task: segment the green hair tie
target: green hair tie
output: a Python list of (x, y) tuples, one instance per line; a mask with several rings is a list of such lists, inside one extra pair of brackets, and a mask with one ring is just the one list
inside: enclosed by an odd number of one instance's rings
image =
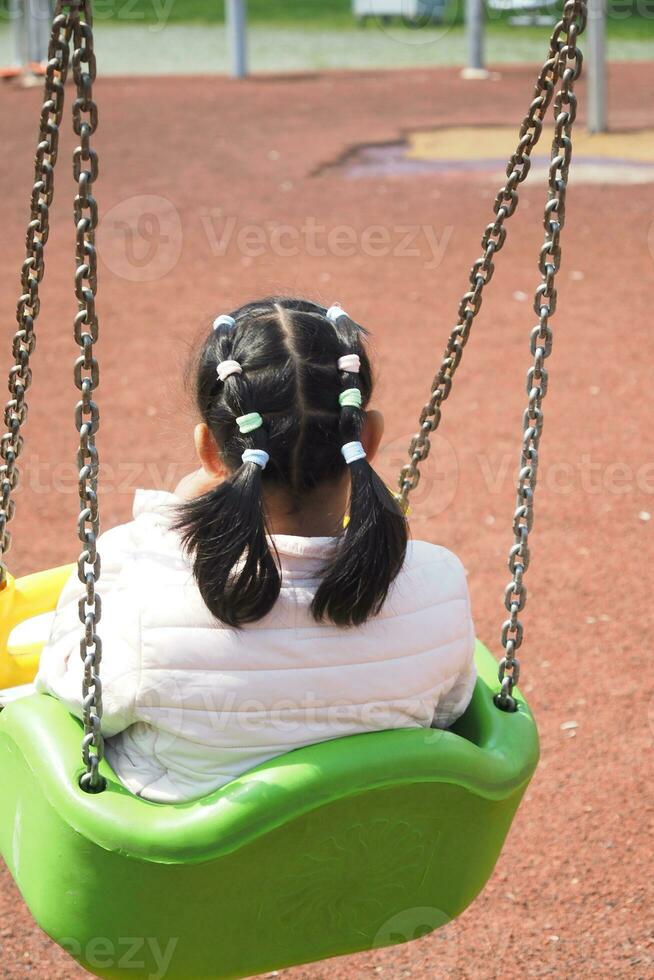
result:
[(257, 412), (252, 412), (236, 419), (237, 426), (242, 434), (247, 434), (261, 427), (263, 423), (262, 416)]
[(362, 395), (360, 390), (356, 388), (350, 388), (343, 391), (339, 396), (339, 403), (341, 407), (347, 407), (362, 408)]

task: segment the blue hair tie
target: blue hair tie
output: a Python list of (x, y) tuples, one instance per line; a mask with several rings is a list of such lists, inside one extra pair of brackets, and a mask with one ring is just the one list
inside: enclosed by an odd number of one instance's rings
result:
[(343, 445), (341, 451), (347, 465), (350, 465), (359, 460), (366, 458), (366, 453), (361, 441), (353, 441)]
[(225, 327), (232, 330), (236, 328), (236, 321), (231, 315), (220, 315), (214, 320), (213, 325), (214, 332), (218, 330), (222, 327)]
[(253, 463), (260, 467), (264, 471), (270, 459), (269, 454), (263, 450), (251, 449), (246, 449), (242, 455), (242, 459), (243, 463)]

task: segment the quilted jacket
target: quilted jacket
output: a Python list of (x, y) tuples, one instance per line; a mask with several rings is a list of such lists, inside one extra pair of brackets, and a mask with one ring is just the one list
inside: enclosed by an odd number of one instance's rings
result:
[[(179, 502), (173, 495), (158, 491), (137, 491), (132, 522), (107, 531), (98, 541), (102, 562), (103, 720), (107, 757), (119, 779), (134, 793), (156, 802), (177, 802), (201, 797), (262, 762), (301, 746), (355, 733), (410, 727), (448, 727), (465, 711), (475, 683), (474, 632), (465, 572), (459, 559), (442, 547), (417, 540), (410, 543), (405, 563), (380, 614), (362, 626), (347, 630), (312, 620), (310, 606), (324, 560), (335, 545), (334, 539), (276, 535), (274, 541), (281, 563), (282, 589), (274, 609), (263, 619), (238, 631), (215, 620), (204, 604), (177, 534), (170, 529), (171, 506)], [(41, 663), (36, 688), (62, 700), (75, 715), (81, 716), (80, 624), (78, 618), (79, 582), (75, 574), (63, 590)]]

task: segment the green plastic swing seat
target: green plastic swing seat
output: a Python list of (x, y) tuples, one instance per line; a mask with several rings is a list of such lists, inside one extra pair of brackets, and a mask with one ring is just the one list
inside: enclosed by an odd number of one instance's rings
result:
[(519, 694), (520, 711), (506, 714), (493, 705), (497, 666), (491, 654), (479, 643), (476, 656), (480, 674), (471, 706), (452, 731), (403, 730), (342, 738), (297, 750), (267, 763), (199, 801), (182, 805), (157, 805), (134, 797), (119, 784), (106, 762), (101, 767), (109, 788), (98, 796), (80, 790), (80, 725), (59, 702), (39, 694), (11, 704), (0, 715), (0, 850), (38, 924), (96, 976), (193, 980), (243, 977), (306, 962), (398, 943), (428, 932), (454, 918), (476, 897), (491, 874), (516, 809), (538, 761), (538, 735), (531, 713)]

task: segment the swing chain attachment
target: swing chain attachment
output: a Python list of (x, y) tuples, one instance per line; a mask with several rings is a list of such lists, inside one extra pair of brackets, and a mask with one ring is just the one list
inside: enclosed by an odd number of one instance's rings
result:
[(77, 532), (83, 547), (78, 560), (78, 577), (86, 589), (78, 608), (83, 631), (79, 649), (84, 666), (82, 699), (84, 730), (82, 753), (85, 770), (80, 779), (80, 787), (89, 793), (101, 792), (106, 785), (98, 770), (104, 753), (101, 730), (102, 690), (100, 675), (102, 645), (96, 629), (101, 617), (101, 600), (96, 588), (100, 572), (100, 557), (96, 548), (99, 533), (98, 484), (99, 459), (95, 439), (99, 426), (99, 408), (93, 396), (99, 384), (99, 364), (93, 353), (99, 330), (96, 310), (97, 260), (95, 237), (98, 221), (98, 206), (91, 190), (98, 175), (98, 153), (90, 144), (98, 124), (98, 110), (92, 94), (96, 70), (92, 22), (92, 0), (57, 0), (52, 24), (45, 78), (45, 98), (42, 106), (25, 255), (21, 276), (22, 293), (17, 304), (18, 329), (13, 339), (14, 364), (9, 373), (10, 400), (5, 404), (5, 432), (0, 444), (0, 590), (6, 585), (8, 575), (4, 559), (12, 541), (7, 526), (14, 516), (15, 506), (11, 496), (20, 478), (16, 462), (23, 448), (22, 426), (27, 418), (26, 394), (32, 380), (30, 357), (36, 347), (35, 324), (40, 311), (39, 285), (45, 274), (45, 249), (49, 234), (50, 207), (54, 197), (54, 179), (64, 107), (65, 85), (71, 64), (77, 94), (72, 107), (73, 129), (80, 141), (73, 155), (73, 176), (78, 186), (73, 208), (76, 231), (75, 292), (78, 310), (74, 323), (74, 335), (80, 351), (74, 367), (74, 381), (81, 395), (74, 412), (79, 439), (77, 458), (80, 507)]
[(101, 792), (106, 786), (98, 768), (105, 752), (101, 730), (102, 706), (102, 688), (100, 676), (102, 643), (96, 629), (101, 617), (101, 598), (95, 589), (100, 573), (100, 556), (96, 548), (99, 531), (98, 479), (99, 459), (95, 439), (99, 426), (99, 409), (93, 395), (99, 384), (99, 365), (93, 351), (100, 332), (96, 310), (97, 276), (97, 255), (95, 237), (98, 220), (98, 207), (92, 192), (98, 173), (98, 155), (90, 141), (98, 126), (98, 109), (93, 97), (93, 85), (96, 75), (91, 0), (78, 0), (69, 4), (73, 43), (72, 69), (77, 95), (72, 107), (73, 128), (80, 141), (73, 155), (73, 175), (79, 187), (74, 202), (74, 215), (76, 230), (76, 257), (75, 290), (79, 309), (74, 322), (74, 335), (81, 352), (74, 365), (74, 382), (81, 395), (75, 410), (75, 422), (80, 437), (77, 458), (80, 507), (78, 521), (78, 534), (83, 547), (78, 559), (78, 576), (86, 591), (79, 602), (79, 617), (84, 629), (80, 642), (80, 655), (84, 664), (83, 687), (83, 711), (84, 733), (82, 753), (86, 771), (81, 777), (80, 786), (89, 793)]
[(495, 271), (494, 257), (504, 246), (508, 230), (505, 223), (517, 210), (519, 203), (518, 187), (527, 178), (531, 165), (531, 155), (541, 136), (544, 120), (552, 99), (559, 68), (560, 35), (569, 16), (568, 3), (564, 12), (564, 20), (558, 23), (551, 37), (549, 54), (539, 74), (529, 108), (520, 128), (517, 146), (506, 166), (507, 181), (497, 193), (493, 207), (495, 218), (485, 229), (480, 243), (484, 254), (472, 264), (469, 276), (469, 288), (464, 294), (459, 305), (457, 322), (449, 337), (440, 367), (432, 382), (430, 399), (424, 406), (419, 418), (420, 429), (411, 442), (409, 448), (410, 462), (403, 467), (400, 474), (398, 500), (405, 512), (408, 507), (408, 496), (418, 485), (420, 478), (419, 464), (428, 457), (430, 450), (430, 434), (438, 429), (442, 415), (442, 404), (450, 394), (454, 377), (469, 339), (474, 321), (482, 305), (484, 288), (491, 280)]
[(526, 589), (522, 581), (529, 562), (528, 537), (533, 521), (533, 501), (543, 417), (540, 405), (547, 389), (547, 374), (542, 364), (551, 351), (552, 333), (548, 321), (556, 308), (555, 276), (561, 262), (560, 233), (565, 219), (565, 193), (572, 148), (571, 130), (576, 114), (574, 83), (581, 73), (582, 55), (575, 42), (586, 26), (587, 0), (566, 0), (561, 20), (556, 24), (551, 37), (549, 54), (537, 79), (531, 103), (519, 131), (518, 144), (506, 167), (507, 181), (497, 194), (493, 208), (495, 218), (485, 229), (481, 243), (483, 255), (474, 262), (469, 275), (469, 287), (460, 301), (457, 322), (448, 339), (443, 359), (431, 387), (431, 395), (419, 417), (420, 429), (409, 445), (409, 461), (400, 472), (398, 502), (406, 514), (409, 495), (420, 482), (420, 463), (429, 456), (431, 434), (437, 430), (442, 418), (442, 404), (448, 397), (475, 319), (482, 305), (484, 288), (494, 274), (494, 257), (504, 246), (507, 235), (506, 221), (515, 213), (519, 204), (518, 189), (529, 173), (532, 153), (540, 138), (545, 118), (552, 101), (557, 83), (563, 81), (555, 102), (555, 131), (550, 169), (548, 199), (545, 211), (545, 243), (540, 254), (539, 264), (542, 280), (536, 292), (535, 309), (540, 321), (532, 333), (531, 346), (534, 362), (527, 379), (529, 405), (525, 414), (517, 504), (513, 526), (515, 539), (508, 565), (514, 578), (505, 591), (505, 605), (510, 614), (502, 629), (502, 642), (505, 653), (499, 668), (501, 690), (494, 701), (502, 710), (515, 711), (518, 705), (511, 693), (518, 678), (519, 666), (515, 654), (523, 640), (523, 627), (517, 616), (526, 603)]
[(38, 142), (35, 157), (35, 176), (31, 194), (30, 215), (26, 237), (26, 255), (21, 272), (21, 294), (17, 303), (16, 315), (18, 329), (13, 338), (12, 349), (14, 361), (9, 373), (8, 386), (11, 397), (5, 407), (4, 419), (6, 430), (0, 443), (0, 590), (7, 582), (7, 570), (4, 557), (11, 547), (11, 535), (7, 526), (14, 516), (16, 506), (11, 497), (19, 482), (18, 460), (24, 443), (21, 428), (28, 416), (27, 393), (32, 381), (30, 358), (36, 347), (35, 325), (40, 311), (39, 287), (45, 272), (45, 248), (49, 235), (50, 208), (54, 193), (54, 170), (58, 153), (60, 129), (64, 106), (64, 87), (68, 72), (71, 29), (68, 15), (58, 8), (53, 19), (45, 78), (45, 98), (41, 109)]
[(540, 283), (535, 292), (534, 311), (540, 320), (531, 332), (530, 345), (533, 363), (527, 374), (526, 386), (528, 402), (523, 418), (523, 434), (517, 490), (517, 500), (513, 523), (514, 541), (509, 554), (508, 566), (513, 577), (505, 589), (504, 605), (510, 616), (502, 626), (501, 637), (504, 653), (499, 669), (500, 691), (495, 697), (495, 704), (504, 711), (516, 711), (518, 706), (512, 692), (518, 681), (520, 668), (516, 653), (522, 644), (524, 629), (518, 614), (525, 608), (527, 594), (523, 579), (530, 563), (529, 536), (534, 520), (534, 499), (537, 482), (539, 447), (543, 426), (542, 401), (547, 393), (548, 373), (544, 365), (552, 350), (553, 336), (549, 321), (556, 311), (557, 297), (555, 279), (561, 263), (560, 235), (565, 223), (566, 194), (572, 151), (572, 128), (577, 114), (577, 102), (574, 86), (581, 73), (584, 58), (576, 42), (586, 25), (586, 0), (568, 0), (572, 14), (565, 27), (565, 37), (559, 51), (559, 69), (560, 87), (554, 101), (554, 134), (549, 172), (548, 196), (544, 216), (545, 239), (539, 257)]

